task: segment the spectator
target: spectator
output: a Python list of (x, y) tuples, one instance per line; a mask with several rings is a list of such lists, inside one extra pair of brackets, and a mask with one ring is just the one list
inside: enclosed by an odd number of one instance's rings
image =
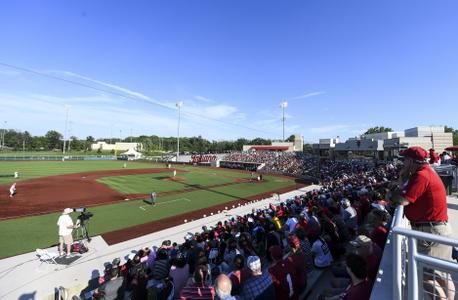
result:
[(295, 278), (294, 282), (294, 289), (296, 294), (299, 295), (304, 291), (307, 285), (307, 259), (305, 254), (301, 248), (301, 243), (297, 236), (292, 235), (288, 239), (288, 243), (291, 248), (291, 252), (286, 259), (290, 262), (294, 269)]
[(280, 246), (272, 246), (270, 250), (272, 256), (273, 264), (268, 270), (273, 282), (277, 299), (297, 299), (298, 297), (297, 293), (295, 293), (293, 281), (294, 282), (297, 280), (294, 267), (291, 260), (283, 260), (283, 252)]
[(181, 252), (178, 252), (176, 256), (172, 261), (172, 265), (169, 273), (169, 277), (173, 278), (173, 281), (175, 289), (175, 294), (174, 299), (180, 299), (181, 292), (184, 286), (185, 286), (189, 276), (189, 266), (186, 262), (186, 260), (184, 256)]
[(241, 288), (248, 278), (251, 277), (251, 273), (249, 269), (244, 268), (244, 263), (245, 261), (243, 256), (239, 254), (234, 258), (234, 269), (230, 274), (229, 272), (229, 277), (231, 281), (232, 289), (232, 295), (239, 295), (240, 293)]
[(206, 280), (209, 275), (208, 265), (204, 264), (205, 265), (198, 265), (195, 269), (193, 278), (193, 282), (188, 283), (181, 291), (180, 299), (185, 300), (191, 299), (210, 300), (214, 299), (215, 292), (213, 287), (206, 284)]
[(215, 291), (220, 300), (236, 300), (236, 298), (235, 297), (231, 295), (231, 290), (232, 288), (231, 281), (227, 275), (223, 274), (222, 274), (217, 277), (217, 278), (215, 282)]
[(155, 262), (152, 271), (151, 276), (154, 280), (159, 281), (163, 280), (168, 277), (170, 270), (170, 266), (169, 257), (166, 250), (162, 248), (160, 248), (157, 253)]
[(346, 271), (349, 275), (350, 279), (350, 282), (346, 289), (330, 289), (325, 291), (318, 299), (323, 300), (369, 300), (372, 289), (372, 283), (367, 277), (367, 265), (365, 260), (360, 256), (356, 254), (351, 253), (346, 256)]
[(258, 300), (276, 300), (275, 288), (272, 279), (268, 273), (263, 273), (261, 267), (261, 261), (259, 257), (255, 256), (249, 256), (247, 262), (248, 267), (252, 273), (252, 277), (250, 277), (242, 287), (241, 295), (240, 295), (242, 299), (251, 300), (255, 299)]
[(119, 273), (118, 268), (111, 268), (110, 273), (110, 280), (106, 281), (100, 288), (99, 286), (98, 292), (101, 296), (102, 299), (107, 300), (124, 300), (125, 284), (123, 277), (118, 277)]
[(354, 248), (354, 252), (364, 258), (366, 262), (368, 270), (368, 277), (372, 282), (375, 280), (378, 270), (382, 255), (382, 250), (376, 245), (378, 244), (373, 243), (371, 239), (364, 235), (360, 235), (350, 242)]
[(314, 255), (314, 263), (315, 267), (320, 268), (326, 268), (330, 266), (333, 261), (332, 255), (326, 242), (320, 235), (313, 243), (312, 246), (312, 252)]

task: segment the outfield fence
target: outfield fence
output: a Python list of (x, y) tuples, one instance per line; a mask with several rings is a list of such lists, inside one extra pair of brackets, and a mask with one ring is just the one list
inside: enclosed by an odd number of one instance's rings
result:
[(87, 156), (78, 156), (68, 155), (70, 156), (58, 155), (52, 156), (48, 155), (44, 156), (38, 155), (18, 155), (14, 156), (0, 156), (0, 161), (61, 161), (65, 160), (72, 161), (106, 161), (117, 160), (117, 157), (113, 155), (109, 155)]

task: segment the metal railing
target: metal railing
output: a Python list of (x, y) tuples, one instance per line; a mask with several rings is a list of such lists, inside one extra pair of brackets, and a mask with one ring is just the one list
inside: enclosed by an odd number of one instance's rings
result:
[[(393, 247), (393, 288), (392, 295), (393, 299), (398, 300), (406, 299), (406, 290), (407, 292), (407, 299), (412, 300), (423, 299), (425, 294), (432, 294), (424, 290), (423, 285), (424, 280), (423, 275), (423, 267), (427, 265), (429, 269), (442, 271), (448, 273), (458, 273), (458, 264), (438, 258), (418, 253), (417, 248), (417, 240), (422, 240), (458, 247), (458, 240), (438, 235), (412, 230), (407, 220), (404, 216), (404, 206), (399, 206), (396, 210), (393, 221), (393, 226), (392, 230), (394, 246)], [(406, 265), (408, 269), (406, 273)], [(435, 299), (435, 295), (431, 298)]]

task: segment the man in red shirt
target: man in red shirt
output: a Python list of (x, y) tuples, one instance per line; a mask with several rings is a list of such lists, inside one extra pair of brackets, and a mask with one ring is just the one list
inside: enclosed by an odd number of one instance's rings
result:
[(356, 254), (349, 254), (346, 259), (346, 267), (347, 271), (350, 276), (351, 280), (351, 284), (347, 288), (343, 295), (342, 300), (368, 300), (370, 297), (372, 289), (372, 283), (367, 277), (367, 266), (365, 260), (360, 256)]
[(369, 300), (372, 290), (372, 281), (367, 278), (368, 270), (366, 260), (362, 257), (356, 254), (351, 253), (347, 255), (345, 263), (346, 263), (346, 270), (350, 277), (351, 281), (347, 287), (344, 292), (338, 292), (336, 295), (336, 291), (326, 291), (324, 294), (320, 295), (318, 299), (323, 300)]
[[(448, 215), (446, 193), (445, 188), (439, 176), (428, 164), (428, 152), (424, 149), (420, 147), (412, 147), (399, 153), (404, 162), (404, 166), (400, 174), (401, 179), (403, 182), (403, 190), (398, 189), (392, 190), (392, 201), (401, 205), (405, 206), (405, 214), (411, 223), (412, 229), (424, 232), (445, 236), (451, 236), (451, 228), (448, 222)], [(447, 245), (428, 242), (430, 241), (418, 240), (418, 252), (424, 254), (440, 258), (446, 260), (451, 260), (451, 254), (452, 248)], [(448, 292), (448, 299), (454, 299), (454, 285), (449, 274), (442, 272), (435, 271), (438, 276), (437, 281), (444, 290)]]
[[(294, 290), (293, 282), (296, 281), (295, 274), (295, 269), (291, 261), (283, 259), (283, 252), (280, 246), (276, 245), (270, 248), (270, 252), (272, 257), (273, 262), (272, 266), (267, 270), (271, 276), (275, 287), (276, 299), (298, 299), (298, 294)], [(305, 264), (303, 267), (305, 268)]]

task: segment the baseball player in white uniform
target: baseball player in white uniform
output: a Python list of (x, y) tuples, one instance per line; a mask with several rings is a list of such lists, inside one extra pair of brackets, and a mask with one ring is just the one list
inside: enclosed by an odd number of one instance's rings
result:
[(14, 184), (10, 187), (9, 193), (10, 191), (10, 197), (12, 198), (16, 193), (16, 183), (12, 183)]

